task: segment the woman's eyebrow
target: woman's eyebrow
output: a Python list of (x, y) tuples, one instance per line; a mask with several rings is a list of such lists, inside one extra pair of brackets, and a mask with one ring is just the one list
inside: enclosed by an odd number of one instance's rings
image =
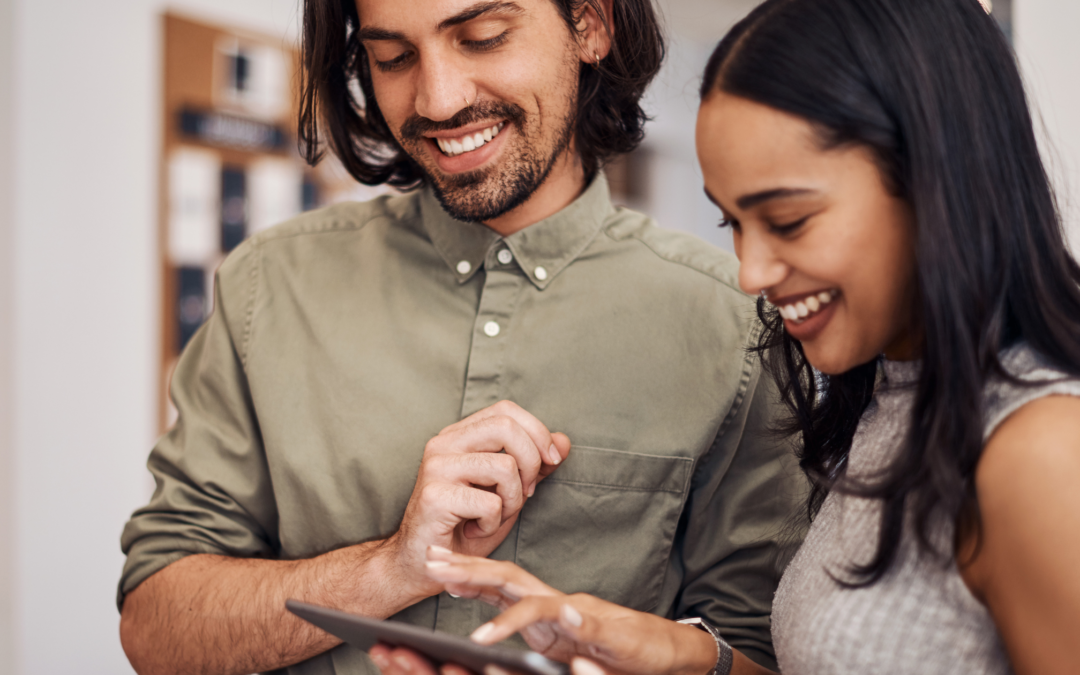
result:
[(742, 196), (736, 200), (736, 204), (740, 209), (745, 210), (761, 204), (768, 201), (812, 194), (816, 194), (817, 191), (804, 188), (776, 188)]

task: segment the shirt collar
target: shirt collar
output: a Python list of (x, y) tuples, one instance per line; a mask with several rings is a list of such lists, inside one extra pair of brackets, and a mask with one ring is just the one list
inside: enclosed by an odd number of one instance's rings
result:
[(477, 272), (494, 249), (503, 245), (510, 249), (516, 263), (535, 286), (543, 289), (584, 250), (595, 237), (613, 210), (606, 178), (599, 172), (586, 190), (572, 203), (557, 213), (505, 238), (482, 224), (456, 220), (443, 210), (430, 187), (423, 188), (420, 205), (422, 220), (435, 248), (460, 283), (465, 283)]

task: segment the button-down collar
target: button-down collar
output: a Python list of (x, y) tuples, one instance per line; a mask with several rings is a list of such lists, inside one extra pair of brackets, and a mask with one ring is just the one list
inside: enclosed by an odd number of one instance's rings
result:
[(480, 269), (491, 249), (504, 245), (513, 253), (514, 259), (531, 282), (540, 289), (546, 288), (585, 248), (595, 237), (613, 210), (607, 182), (603, 174), (598, 174), (586, 190), (572, 203), (557, 213), (504, 239), (483, 224), (455, 220), (443, 209), (429, 186), (424, 189), (421, 201), (422, 218), (433, 245), (460, 283), (465, 283)]

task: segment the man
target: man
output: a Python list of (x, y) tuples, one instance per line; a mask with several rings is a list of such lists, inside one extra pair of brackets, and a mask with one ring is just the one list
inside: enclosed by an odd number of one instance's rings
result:
[[(662, 46), (649, 0), (347, 0), (307, 0), (304, 21), (305, 88), (301, 130), (314, 159), (320, 121), (335, 152), (360, 181), (422, 188), (405, 196), (331, 207), (259, 234), (237, 249), (219, 269), (214, 314), (192, 341), (175, 370), (172, 393), (181, 417), (149, 458), (158, 487), (150, 504), (133, 515), (122, 536), (127, 559), (119, 590), (122, 642), (136, 670), (144, 673), (375, 672), (367, 656), (286, 613), (287, 597), (466, 634), (494, 615), (479, 602), (449, 596), (423, 572), (430, 545), (514, 561), (562, 591), (581, 591), (670, 617), (703, 616), (745, 653), (771, 665), (768, 613), (777, 578), (777, 537), (802, 492), (786, 448), (767, 435), (776, 398), (747, 348), (754, 341), (753, 303), (737, 290), (734, 259), (690, 237), (660, 230), (641, 215), (612, 207), (599, 166), (606, 157), (635, 147), (644, 118), (637, 101), (659, 65)], [(350, 73), (359, 79), (364, 112), (351, 105)]]

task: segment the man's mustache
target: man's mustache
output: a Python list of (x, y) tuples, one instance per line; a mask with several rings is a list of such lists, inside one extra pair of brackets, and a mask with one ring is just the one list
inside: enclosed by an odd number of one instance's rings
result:
[(434, 121), (418, 115), (414, 115), (405, 121), (400, 132), (403, 139), (415, 141), (419, 140), (427, 133), (451, 130), (494, 118), (504, 119), (518, 126), (525, 116), (525, 111), (514, 103), (486, 102), (479, 102), (461, 110), (450, 119), (442, 121)]

